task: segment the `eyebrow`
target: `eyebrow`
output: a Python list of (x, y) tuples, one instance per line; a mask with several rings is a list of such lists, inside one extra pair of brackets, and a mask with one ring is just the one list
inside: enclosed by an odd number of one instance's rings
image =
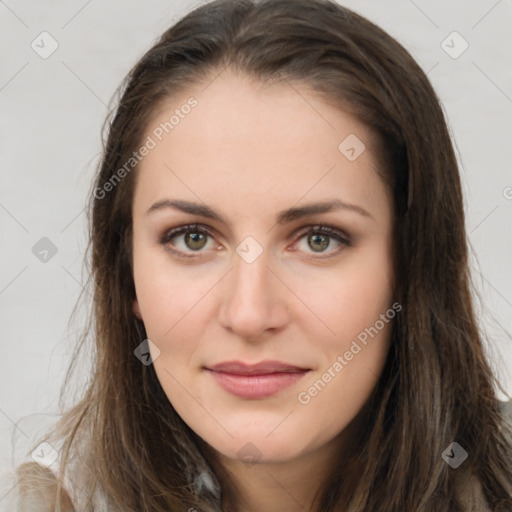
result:
[[(292, 222), (301, 218), (316, 214), (326, 213), (337, 210), (345, 210), (355, 212), (365, 217), (374, 218), (371, 214), (360, 206), (337, 199), (333, 200), (308, 204), (300, 207), (293, 207), (279, 212), (276, 217), (276, 222), (281, 225)], [(150, 214), (156, 211), (168, 208), (179, 210), (183, 212), (219, 221), (228, 224), (226, 220), (223, 216), (204, 204), (181, 200), (162, 199), (156, 202), (146, 211), (146, 215)]]

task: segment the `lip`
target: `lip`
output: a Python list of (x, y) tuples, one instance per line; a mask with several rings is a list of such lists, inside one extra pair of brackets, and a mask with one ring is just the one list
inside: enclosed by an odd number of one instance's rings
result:
[(248, 364), (237, 361), (228, 361), (206, 368), (211, 374), (218, 384), (226, 391), (241, 398), (251, 399), (266, 398), (276, 394), (291, 386), (303, 377), (311, 369), (277, 361), (263, 361), (256, 364)]

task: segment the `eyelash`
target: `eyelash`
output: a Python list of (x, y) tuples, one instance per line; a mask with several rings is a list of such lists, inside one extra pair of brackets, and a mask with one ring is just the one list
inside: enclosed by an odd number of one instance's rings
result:
[[(170, 240), (180, 235), (190, 232), (200, 233), (215, 238), (209, 229), (199, 224), (191, 224), (178, 227), (165, 232), (161, 238), (160, 243), (165, 246), (168, 251), (177, 256), (183, 258), (196, 258), (200, 256), (201, 250), (188, 253), (182, 251), (175, 248), (171, 248), (169, 245)], [(296, 234), (298, 241), (307, 235), (314, 234), (319, 234), (326, 235), (334, 239), (342, 245), (331, 252), (333, 253), (326, 256), (317, 256), (313, 255), (308, 257), (315, 259), (325, 259), (338, 254), (343, 248), (343, 246), (347, 247), (352, 245), (350, 240), (339, 230), (330, 226), (324, 225), (309, 225)]]

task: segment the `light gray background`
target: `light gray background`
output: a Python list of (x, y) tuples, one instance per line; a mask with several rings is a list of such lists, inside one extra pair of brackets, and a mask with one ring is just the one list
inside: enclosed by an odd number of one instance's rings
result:
[[(0, 0), (0, 35), (1, 45), (0, 98), (3, 113), (0, 119), (1, 155), (0, 194), (0, 465), (11, 466), (54, 419), (53, 414), (58, 413), (58, 395), (77, 335), (77, 326), (68, 329), (68, 320), (85, 278), (82, 263), (86, 242), (86, 219), (83, 208), (101, 148), (100, 130), (111, 98), (124, 75), (161, 32), (199, 2), (162, 0), (140, 1), (88, 0), (72, 1)], [(484, 305), (477, 310), (493, 341), (487, 349), (492, 365), (508, 392), (512, 396), (512, 346), (503, 329), (512, 332), (512, 153), (512, 61), (512, 0), (364, 0), (339, 0), (387, 30), (410, 51), (430, 77), (441, 98), (459, 151), (466, 200), (467, 226), (474, 252), (472, 262)], [(440, 45), (455, 30), (469, 43), (469, 48), (455, 60)], [(57, 254), (44, 264), (32, 252), (33, 245), (46, 236), (59, 248)], [(46, 31), (58, 42), (58, 49), (45, 60), (30, 47), (33, 40), (41, 46), (41, 32)], [(446, 42), (455, 53), (463, 42), (452, 36)]]

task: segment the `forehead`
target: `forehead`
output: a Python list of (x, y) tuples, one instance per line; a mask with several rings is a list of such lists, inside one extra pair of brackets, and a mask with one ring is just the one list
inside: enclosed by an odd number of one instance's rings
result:
[[(369, 143), (373, 136), (357, 118), (325, 101), (325, 96), (305, 84), (284, 79), (262, 82), (245, 74), (227, 69), (216, 75), (212, 74), (201, 82), (162, 102), (155, 109), (146, 130), (148, 134), (170, 119), (172, 126), (162, 137), (178, 142), (181, 138), (194, 136), (201, 141), (200, 149), (223, 142), (247, 150), (252, 143), (257, 146), (259, 141), (283, 144), (283, 155), (288, 148), (288, 144), (309, 140), (312, 144), (322, 137), (323, 143), (319, 150), (338, 149), (339, 142), (350, 133), (354, 133)], [(187, 107), (192, 97), (196, 105), (192, 108)]]
[(151, 138), (156, 145), (139, 165), (138, 188), (156, 200), (166, 189), (200, 197), (211, 196), (235, 201), (236, 196), (242, 195), (247, 201), (254, 196), (267, 198), (269, 207), (273, 200), (295, 203), (307, 195), (308, 200), (325, 199), (325, 194), (336, 191), (341, 199), (370, 204), (385, 188), (376, 172), (379, 163), (374, 161), (371, 149), (371, 135), (363, 124), (354, 117), (323, 101), (319, 95), (302, 85), (285, 81), (265, 85), (246, 76), (227, 71), (209, 82), (198, 84), (160, 104), (151, 117), (144, 139)]

